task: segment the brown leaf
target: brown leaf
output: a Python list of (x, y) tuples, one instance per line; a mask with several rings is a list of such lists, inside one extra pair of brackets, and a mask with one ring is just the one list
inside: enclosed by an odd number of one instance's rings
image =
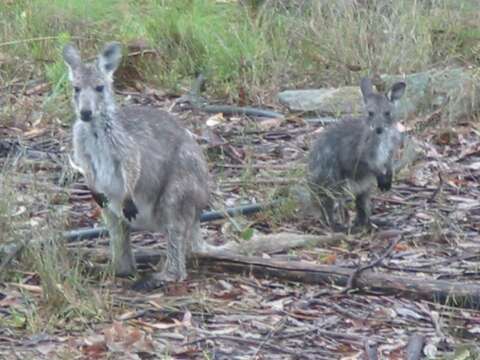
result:
[(143, 338), (144, 334), (143, 332), (136, 328), (133, 328), (132, 331), (129, 332), (125, 339), (124, 344), (128, 347), (132, 347), (133, 344), (139, 341)]
[(102, 213), (101, 207), (96, 204), (93, 210), (88, 215), (90, 219), (96, 220), (100, 218)]
[(165, 294), (169, 296), (184, 296), (189, 294), (188, 282), (177, 282), (175, 283), (171, 283), (167, 285), (165, 290)]
[(394, 248), (396, 252), (400, 252), (407, 251), (409, 248), (410, 247), (406, 244), (402, 243), (397, 243)]
[(96, 360), (97, 359), (103, 359), (105, 354), (108, 349), (105, 340), (104, 336), (100, 335), (94, 335), (94, 336), (84, 339), (85, 345), (82, 346), (80, 350), (86, 355), (88, 359)]
[(337, 259), (336, 253), (332, 253), (323, 258), (322, 261), (325, 264), (332, 265), (336, 263)]
[[(152, 341), (145, 332), (132, 326), (126, 326), (121, 322), (115, 321), (111, 327), (104, 329), (104, 334), (106, 346), (112, 351), (115, 352), (131, 353), (146, 352), (152, 353), (155, 351), (155, 347)], [(146, 323), (139, 321), (135, 322), (139, 324), (146, 324)]]
[(434, 140), (436, 144), (441, 145), (458, 145), (459, 143), (459, 134), (453, 129), (443, 129), (443, 130), (435, 135), (433, 140)]

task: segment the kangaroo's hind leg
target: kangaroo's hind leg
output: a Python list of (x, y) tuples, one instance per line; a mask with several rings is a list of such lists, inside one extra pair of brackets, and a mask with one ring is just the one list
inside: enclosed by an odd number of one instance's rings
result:
[(161, 271), (150, 274), (133, 285), (134, 290), (149, 290), (164, 286), (167, 282), (184, 281), (187, 277), (186, 265), (187, 257), (187, 253), (189, 253), (191, 248), (191, 235), (196, 219), (196, 211), (193, 206), (185, 201), (178, 201), (174, 198), (164, 204), (165, 212), (165, 225), (167, 240), (166, 260)]
[(130, 230), (128, 224), (121, 218), (116, 215), (112, 210), (107, 207), (105, 207), (102, 211), (105, 222), (110, 234), (110, 245), (113, 269), (116, 276), (128, 276), (134, 274), (136, 271), (136, 263), (132, 251), (130, 241)]

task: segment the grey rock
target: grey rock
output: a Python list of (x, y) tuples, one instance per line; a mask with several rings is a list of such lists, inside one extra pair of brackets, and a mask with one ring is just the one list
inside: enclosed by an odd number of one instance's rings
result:
[[(397, 81), (402, 80), (407, 83), (407, 94), (396, 104), (395, 115), (400, 119), (425, 115), (442, 108), (442, 114), (445, 119), (454, 122), (480, 111), (480, 78), (477, 70), (459, 67), (436, 69), (402, 76), (394, 75), (385, 75), (381, 77), (387, 88)], [(339, 117), (347, 115), (357, 115), (361, 112), (363, 107), (361, 95), (358, 87), (349, 87), (302, 90), (289, 90), (279, 93), (278, 97), (280, 102), (292, 111), (315, 113), (319, 116), (328, 116)]]
[(281, 92), (278, 96), (280, 103), (286, 106), (293, 111), (314, 112), (319, 115), (330, 116), (339, 116), (347, 114), (360, 113), (363, 107), (362, 98), (358, 86), (352, 87), (348, 87), (305, 90), (289, 90)]
[[(434, 69), (426, 72), (413, 74), (407, 76), (403, 79), (407, 84), (407, 96), (399, 102), (398, 106), (399, 116), (404, 117), (408, 117), (427, 114), (439, 109), (444, 108), (442, 112), (444, 119), (454, 122), (480, 111), (480, 83), (478, 73), (473, 69), (454, 67), (456, 68)], [(387, 85), (396, 81), (402, 77), (386, 75), (382, 77), (385, 81)]]

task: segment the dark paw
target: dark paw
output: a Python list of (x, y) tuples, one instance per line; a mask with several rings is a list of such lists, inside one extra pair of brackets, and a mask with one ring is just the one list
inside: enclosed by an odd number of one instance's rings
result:
[(151, 276), (146, 276), (141, 279), (135, 282), (132, 286), (132, 290), (136, 291), (145, 292), (160, 288), (165, 288), (167, 284), (167, 281), (163, 280), (157, 279)]
[(93, 200), (102, 208), (104, 208), (107, 206), (108, 202), (108, 200), (106, 196), (102, 193), (98, 193), (94, 191), (91, 191)]
[(123, 203), (123, 208), (122, 210), (123, 214), (128, 221), (131, 221), (136, 218), (137, 214), (138, 214), (138, 210), (135, 204), (131, 198), (126, 198)]
[(368, 222), (370, 223), (360, 224), (355, 223), (351, 229), (350, 230), (350, 234), (357, 234), (368, 233), (372, 232), (374, 228), (373, 229), (372, 223)]
[(376, 226), (377, 228), (384, 227), (392, 227), (395, 225), (390, 221), (382, 219), (376, 219), (372, 221), (372, 224)]
[(381, 191), (387, 191), (391, 189), (392, 181), (392, 173), (391, 171), (387, 171), (387, 172), (388, 173), (377, 176), (377, 182), (378, 186)]
[(367, 232), (372, 230), (374, 226), (370, 219), (363, 218), (359, 218), (357, 217), (354, 221), (353, 226), (351, 229), (351, 233), (358, 233), (367, 231)]
[(336, 223), (331, 226), (332, 231), (337, 232), (346, 232), (348, 231), (348, 227), (344, 225), (339, 223)]

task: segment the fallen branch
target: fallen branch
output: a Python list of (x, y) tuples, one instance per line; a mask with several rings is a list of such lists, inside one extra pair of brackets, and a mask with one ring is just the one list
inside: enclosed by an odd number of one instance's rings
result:
[[(267, 204), (251, 204), (233, 208), (228, 208), (223, 211), (213, 211), (205, 212), (201, 215), (200, 222), (207, 222), (219, 220), (229, 217), (233, 217), (241, 215), (248, 215), (256, 213), (272, 207), (280, 205), (281, 199)], [(102, 226), (97, 228), (87, 228), (72, 230), (64, 232), (63, 236), (68, 242), (81, 241), (79, 240), (91, 239), (99, 237), (108, 236), (108, 230)]]
[(245, 246), (245, 242), (239, 243), (230, 242), (226, 246), (226, 250), (230, 252), (246, 255), (259, 254), (266, 253), (270, 254), (281, 253), (294, 248), (322, 245), (336, 246), (343, 241), (348, 241), (348, 237), (342, 233), (336, 233), (328, 235), (297, 234), (293, 233), (282, 232), (277, 234), (260, 235), (256, 236), (249, 241), (248, 242), (248, 246)]
[[(256, 257), (250, 257), (228, 253), (209, 254), (201, 253), (195, 255), (195, 259), (191, 261), (190, 268), (204, 271), (221, 273), (228, 272), (238, 274), (252, 274), (260, 278), (267, 278), (274, 277), (284, 280), (312, 284), (318, 284), (342, 286), (346, 286), (350, 277), (356, 270), (339, 266), (311, 264), (297, 261), (281, 261)], [(403, 276), (371, 271), (364, 271), (358, 275), (356, 283), (358, 288), (362, 290), (368, 290), (415, 299), (423, 299), (453, 306), (468, 308), (480, 308), (480, 285), (472, 283), (449, 281), (425, 277)], [(165, 257), (163, 252), (147, 251), (134, 254), (139, 264), (155, 264)], [(105, 254), (102, 259), (97, 256), (96, 260), (107, 261)]]
[(249, 107), (242, 107), (226, 105), (212, 105), (208, 104), (207, 100), (200, 96), (201, 89), (207, 79), (201, 74), (195, 80), (189, 93), (177, 99), (173, 106), (174, 106), (180, 103), (189, 104), (193, 109), (209, 113), (222, 113), (228, 115), (241, 115), (284, 119), (284, 115), (273, 111)]
[(272, 118), (278, 118), (283, 119), (285, 115), (272, 111), (266, 110), (250, 107), (241, 107), (225, 105), (212, 105), (204, 104), (194, 109), (210, 113), (222, 113), (228, 115), (237, 115), (252, 116)]
[[(248, 257), (232, 254), (197, 254), (200, 269), (218, 271), (232, 271), (236, 273), (251, 273), (259, 277), (276, 277), (287, 280), (315, 284), (334, 284), (338, 286), (346, 286), (349, 278), (355, 270), (343, 267), (331, 265), (316, 265), (293, 261), (279, 261), (254, 257)], [(449, 281), (423, 277), (402, 276), (370, 271), (364, 271), (358, 276), (356, 284), (359, 289), (369, 289), (389, 294), (401, 295), (406, 297), (422, 299), (469, 308), (480, 308), (480, 285), (472, 283)]]
[(347, 282), (347, 287), (342, 291), (345, 293), (354, 288), (356, 283), (356, 279), (361, 272), (366, 270), (371, 269), (381, 264), (385, 258), (389, 256), (395, 248), (396, 245), (400, 239), (400, 236), (398, 236), (392, 240), (389, 246), (385, 252), (376, 259), (370, 263), (364, 266), (359, 267), (352, 273)]

